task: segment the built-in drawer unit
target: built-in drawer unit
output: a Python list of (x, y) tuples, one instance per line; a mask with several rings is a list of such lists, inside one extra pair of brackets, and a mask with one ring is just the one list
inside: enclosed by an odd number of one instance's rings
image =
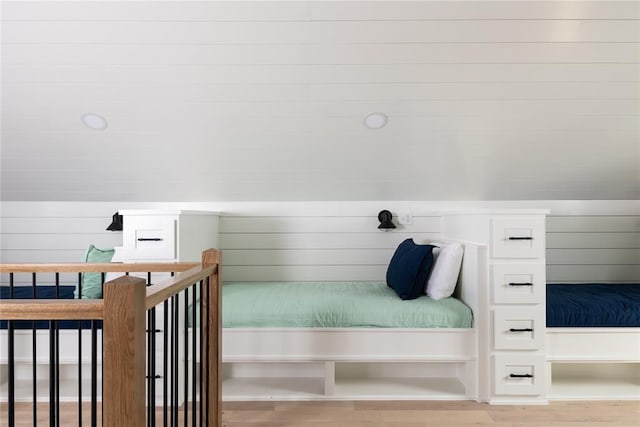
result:
[(513, 396), (524, 395), (539, 395), (545, 393), (545, 372), (544, 367), (546, 362), (544, 356), (538, 355), (526, 355), (518, 354), (514, 355), (499, 354), (494, 357), (494, 393), (497, 395), (509, 395)]
[(500, 307), (493, 310), (493, 328), (494, 348), (497, 350), (537, 350), (544, 348), (545, 336), (544, 332), (545, 328), (544, 310), (540, 308), (520, 307)]
[(514, 217), (510, 216), (508, 217), (496, 217), (491, 220), (491, 249), (492, 257), (497, 258), (543, 258), (545, 250), (545, 232), (544, 217)]
[(486, 377), (479, 380), (480, 395), (489, 402), (503, 404), (542, 403), (546, 402), (546, 322), (545, 303), (546, 297), (545, 218), (549, 211), (540, 209), (515, 209), (466, 215), (454, 214), (444, 218), (443, 227), (446, 234), (452, 238), (470, 239), (489, 245), (489, 267), (485, 276), (490, 286), (488, 295), (481, 299), (479, 309), (486, 317), (476, 322), (480, 335), (479, 365), (489, 372)]
[(123, 245), (126, 258), (132, 260), (172, 260), (177, 257), (176, 250), (176, 217), (171, 215), (161, 216), (150, 216), (127, 216), (125, 225), (123, 231)]
[(491, 266), (492, 274), (491, 278), (493, 302), (495, 304), (535, 304), (544, 303), (545, 297), (546, 275), (545, 264), (541, 263), (532, 263), (528, 264), (520, 263), (515, 264), (495, 264)]

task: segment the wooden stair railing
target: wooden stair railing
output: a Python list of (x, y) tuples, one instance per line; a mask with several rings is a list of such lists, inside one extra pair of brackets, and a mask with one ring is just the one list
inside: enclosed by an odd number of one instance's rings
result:
[(104, 284), (103, 300), (3, 300), (0, 306), (0, 320), (103, 320), (103, 365), (104, 369), (102, 407), (103, 427), (138, 427), (146, 425), (145, 388), (145, 317), (147, 311), (198, 282), (206, 284), (201, 309), (206, 316), (201, 327), (203, 340), (201, 361), (207, 386), (201, 391), (200, 399), (204, 401), (205, 425), (209, 427), (221, 427), (221, 282), (220, 273), (221, 253), (213, 248), (203, 252), (201, 264), (187, 263), (158, 264), (152, 263), (128, 264), (0, 264), (0, 272), (104, 272), (108, 271), (125, 272), (142, 271), (149, 272), (180, 271), (171, 279), (147, 287), (145, 280), (130, 276), (123, 276)]

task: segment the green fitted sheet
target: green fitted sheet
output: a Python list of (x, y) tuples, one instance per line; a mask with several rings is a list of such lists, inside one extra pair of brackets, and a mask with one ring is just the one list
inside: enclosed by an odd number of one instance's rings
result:
[(456, 298), (448, 298), (437, 301), (425, 296), (412, 300), (403, 301), (383, 282), (274, 282), (246, 283), (225, 283), (222, 289), (223, 317), (223, 328), (244, 327), (361, 327), (408, 328), (470, 328), (472, 323), (472, 314), (470, 308)]

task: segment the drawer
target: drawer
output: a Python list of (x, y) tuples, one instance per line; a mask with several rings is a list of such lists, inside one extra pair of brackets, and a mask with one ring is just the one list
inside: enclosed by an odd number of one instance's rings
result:
[(520, 307), (505, 307), (495, 309), (493, 313), (493, 328), (494, 348), (498, 350), (535, 350), (542, 349), (544, 345), (545, 333), (545, 326), (544, 309), (540, 308)]
[(546, 271), (545, 264), (542, 263), (538, 264), (496, 264), (492, 265), (492, 274), (491, 278), (493, 298), (494, 304), (531, 304), (544, 303), (546, 292)]
[(491, 231), (491, 245), (492, 257), (497, 258), (544, 258), (545, 252), (545, 232), (544, 217), (499, 217), (492, 220)]
[(545, 389), (545, 356), (537, 355), (499, 354), (494, 357), (494, 393), (497, 395), (539, 395), (544, 393)]
[(172, 260), (177, 257), (176, 244), (176, 220), (175, 216), (126, 216), (123, 234), (123, 247), (124, 255), (128, 261), (145, 260)]

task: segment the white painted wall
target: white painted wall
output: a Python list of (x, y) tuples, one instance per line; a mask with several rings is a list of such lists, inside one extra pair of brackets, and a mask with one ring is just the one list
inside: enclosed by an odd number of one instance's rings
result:
[[(268, 203), (158, 203), (150, 204), (118, 202), (87, 203), (45, 202), (4, 202), (0, 209), (0, 261), (4, 263), (25, 262), (80, 262), (89, 243), (105, 248), (120, 245), (122, 233), (105, 231), (113, 213), (119, 209), (138, 209), (178, 207), (189, 209), (205, 209), (222, 212), (220, 243), (224, 258), (226, 280), (384, 280), (386, 266), (398, 243), (409, 236), (422, 243), (438, 237), (441, 230), (437, 210), (508, 208), (547, 208), (552, 211), (547, 220), (547, 278), (549, 282), (640, 282), (640, 201), (618, 201), (456, 202), (381, 202)], [(409, 210), (413, 215), (412, 225), (386, 233), (377, 230), (377, 214), (383, 208), (396, 213)]]

